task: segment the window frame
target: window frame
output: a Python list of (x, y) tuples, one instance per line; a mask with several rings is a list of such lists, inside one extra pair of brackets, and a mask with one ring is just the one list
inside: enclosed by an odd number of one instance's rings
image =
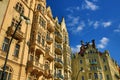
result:
[(16, 44), (15, 47), (14, 52), (14, 56), (18, 58), (19, 56), (20, 49), (20, 45), (18, 44)]
[[(4, 41), (2, 47), (2, 51), (7, 52), (9, 44), (10, 39), (6, 37), (5, 36)], [(6, 42), (6, 40), (7, 40), (7, 41)]]

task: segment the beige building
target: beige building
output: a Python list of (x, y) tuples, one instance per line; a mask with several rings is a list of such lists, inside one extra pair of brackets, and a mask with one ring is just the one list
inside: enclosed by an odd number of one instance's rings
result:
[(84, 43), (82, 40), (81, 43), (80, 52), (75, 54), (74, 56), (73, 54), (72, 61), (72, 80), (120, 80), (119, 67), (116, 62), (116, 61), (111, 58), (109, 52), (107, 50), (102, 53), (96, 48), (94, 40), (92, 40), (92, 43), (89, 43), (89, 42), (85, 44)]
[[(4, 64), (7, 51), (8, 45), (12, 37), (13, 36), (12, 42), (10, 46), (7, 64), (6, 71), (5, 80), (71, 80), (71, 72), (72, 74), (71, 67), (71, 52), (69, 44), (69, 39), (64, 18), (63, 18), (61, 22), (59, 22), (57, 17), (53, 18), (52, 14), (51, 9), (50, 7), (46, 7), (46, 0), (0, 0), (0, 6), (1, 4), (0, 11), (0, 78), (3, 69), (2, 68)], [(23, 19), (20, 14), (24, 15), (25, 16), (30, 19), (30, 24), (27, 24), (25, 19), (21, 20)], [(13, 34), (17, 26), (19, 25), (19, 27), (16, 32), (14, 37)], [(22, 21), (21, 23), (19, 22)]]

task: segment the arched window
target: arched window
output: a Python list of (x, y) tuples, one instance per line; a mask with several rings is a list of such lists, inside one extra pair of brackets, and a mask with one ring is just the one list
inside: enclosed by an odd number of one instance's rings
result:
[(15, 7), (15, 8), (20, 14), (24, 14), (24, 8), (22, 4), (18, 2)]
[[(12, 69), (10, 67), (6, 66), (5, 75), (4, 76), (4, 80), (12, 80), (11, 77), (12, 73)], [(0, 67), (0, 78), (1, 80), (2, 71), (2, 67)]]

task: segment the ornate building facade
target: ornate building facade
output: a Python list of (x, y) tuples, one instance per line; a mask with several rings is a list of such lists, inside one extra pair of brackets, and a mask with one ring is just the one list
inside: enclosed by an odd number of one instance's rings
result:
[(84, 43), (82, 40), (81, 43), (80, 52), (74, 55), (73, 54), (72, 63), (72, 70), (73, 74), (72, 76), (72, 80), (118, 80), (120, 79), (119, 68), (119, 67), (115, 60), (113, 60), (110, 56), (109, 52), (106, 50), (102, 53), (96, 48), (94, 40), (93, 39), (92, 43), (89, 43), (89, 42), (85, 44)]
[[(9, 43), (12, 37), (13, 37), (13, 38), (12, 42), (10, 46), (7, 64), (6, 70), (6, 74), (4, 78), (6, 80), (71, 80), (71, 72), (72, 74), (71, 67), (71, 50), (69, 44), (69, 39), (64, 18), (63, 18), (61, 22), (59, 22), (57, 17), (53, 18), (51, 9), (50, 7), (46, 7), (46, 0), (0, 0), (0, 6), (1, 4), (0, 11), (0, 60), (0, 78), (3, 69), (2, 68), (4, 64), (7, 51)], [(30, 24), (27, 24), (24, 19), (20, 24), (21, 18), (22, 20), (21, 14), (25, 16), (30, 19)], [(14, 36), (13, 35), (14, 31), (18, 25), (19, 27)]]

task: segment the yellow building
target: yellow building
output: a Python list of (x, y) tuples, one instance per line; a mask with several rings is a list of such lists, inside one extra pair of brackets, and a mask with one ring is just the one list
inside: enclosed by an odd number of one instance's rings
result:
[(116, 60), (113, 60), (110, 56), (109, 52), (107, 50), (102, 53), (96, 48), (94, 40), (93, 39), (92, 43), (89, 43), (89, 42), (85, 44), (84, 43), (82, 40), (81, 43), (80, 52), (75, 54), (74, 56), (73, 54), (72, 63), (72, 80), (118, 80), (120, 79), (119, 68), (119, 67), (115, 61)]
[[(6, 55), (8, 50), (7, 49), (10, 41), (12, 37), (14, 37), (10, 46), (7, 64), (6, 71), (5, 80), (71, 80), (71, 72), (72, 74), (71, 67), (71, 52), (69, 44), (69, 39), (64, 18), (63, 18), (61, 22), (59, 24), (58, 18), (53, 18), (52, 14), (51, 9), (50, 7), (46, 7), (46, 0), (0, 0), (0, 6), (1, 4), (0, 11), (0, 78), (3, 69), (2, 68), (4, 64)], [(30, 19), (30, 24), (26, 24), (26, 17)], [(13, 35), (15, 28), (19, 26), (14, 36)], [(21, 17), (21, 14), (25, 16), (23, 21), (23, 17)]]

